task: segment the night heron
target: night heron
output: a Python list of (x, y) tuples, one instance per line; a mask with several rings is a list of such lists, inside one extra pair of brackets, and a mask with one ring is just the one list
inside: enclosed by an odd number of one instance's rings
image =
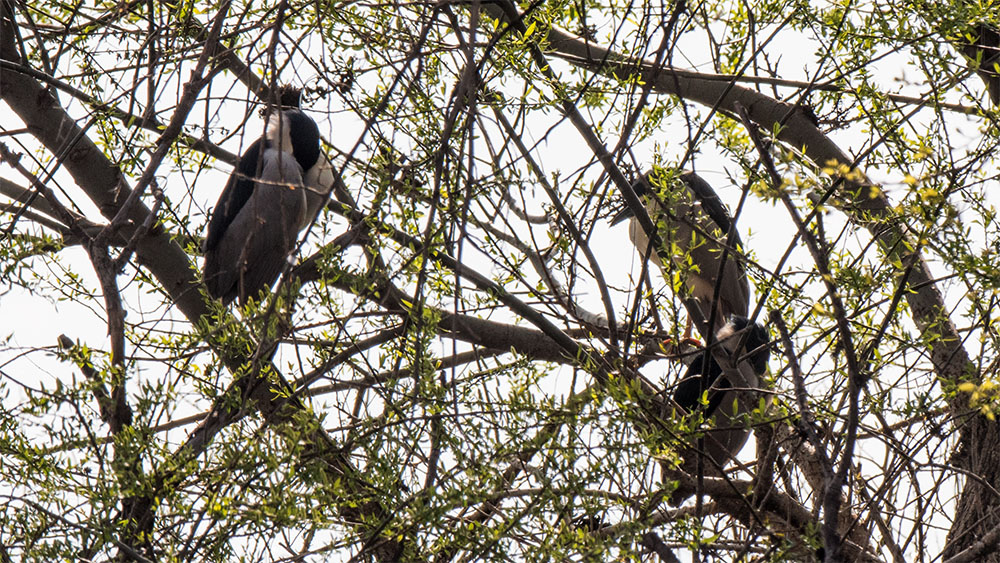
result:
[[(733, 316), (716, 334), (713, 346), (720, 346), (721, 350), (702, 349), (688, 367), (685, 377), (678, 383), (673, 396), (674, 402), (690, 414), (698, 414), (704, 420), (713, 419), (712, 428), (705, 433), (703, 453), (719, 467), (723, 467), (739, 453), (747, 439), (749, 431), (743, 418), (758, 405), (756, 401), (738, 399), (736, 389), (751, 391), (759, 387), (759, 378), (766, 372), (770, 351), (769, 337), (765, 328), (741, 316)], [(744, 381), (734, 382), (716, 360), (715, 354), (720, 353), (731, 359), (732, 366)], [(685, 455), (685, 465), (693, 465), (693, 456)], [(742, 368), (741, 364), (746, 365), (749, 369)]]
[(311, 221), (333, 185), (332, 167), (320, 148), (319, 130), (315, 122), (300, 110), (284, 108), (272, 112), (268, 119), (264, 136), (253, 143), (241, 157), (213, 211), (204, 245), (205, 256), (204, 277), (210, 295), (221, 300), (226, 305), (238, 298), (241, 305), (275, 282), (294, 248), (300, 231)]
[[(748, 317), (750, 293), (746, 273), (736, 253), (742, 242), (735, 233), (729, 238), (732, 222), (726, 208), (710, 185), (693, 172), (672, 173), (668, 170), (657, 169), (645, 175), (631, 187), (645, 204), (647, 212), (657, 228), (661, 246), (652, 249), (652, 254), (668, 283), (678, 279), (682, 296), (694, 297), (704, 306), (702, 312), (707, 320), (718, 281), (719, 291), (716, 306), (714, 329), (719, 330), (731, 316)], [(630, 217), (629, 236), (639, 253), (646, 257), (649, 247), (649, 239), (630, 208), (626, 207), (612, 219), (612, 225)], [(727, 241), (731, 241), (734, 247), (725, 252)], [(684, 337), (691, 335), (689, 326)]]

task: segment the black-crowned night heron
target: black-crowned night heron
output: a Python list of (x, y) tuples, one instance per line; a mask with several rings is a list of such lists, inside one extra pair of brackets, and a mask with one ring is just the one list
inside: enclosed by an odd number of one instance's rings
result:
[(253, 143), (241, 157), (213, 211), (204, 245), (205, 256), (204, 275), (209, 294), (227, 305), (238, 297), (241, 304), (275, 282), (295, 246), (299, 231), (311, 221), (333, 184), (332, 167), (320, 148), (319, 130), (315, 122), (300, 110), (287, 108), (272, 112), (268, 119), (264, 136)]
[[(749, 431), (743, 417), (757, 406), (757, 402), (750, 400), (738, 400), (735, 390), (742, 388), (748, 391), (759, 387), (759, 379), (766, 371), (770, 352), (769, 337), (764, 327), (741, 316), (734, 316), (716, 333), (714, 346), (720, 346), (721, 350), (703, 349), (690, 364), (686, 373), (675, 389), (673, 400), (689, 414), (699, 414), (703, 420), (713, 419), (712, 428), (705, 432), (703, 453), (717, 465), (723, 467), (738, 454), (746, 441)], [(716, 360), (714, 355), (720, 353), (729, 358), (744, 380), (738, 384), (730, 379)], [(689, 453), (684, 455), (686, 465), (693, 465), (694, 456)], [(744, 364), (751, 369), (741, 368), (739, 364)]]
[[(716, 306), (714, 329), (721, 328), (731, 316), (746, 317), (749, 313), (749, 287), (745, 271), (737, 255), (737, 249), (741, 244), (738, 235), (728, 238), (732, 223), (726, 208), (710, 185), (693, 172), (672, 173), (668, 170), (657, 169), (646, 174), (633, 185), (633, 189), (643, 202), (652, 221), (656, 226), (661, 246), (651, 249), (666, 282), (674, 284), (682, 297), (691, 296), (704, 305), (703, 313), (708, 319), (717, 281), (720, 289)], [(629, 235), (639, 254), (646, 257), (649, 247), (649, 238), (630, 209), (626, 207), (611, 220), (613, 225), (631, 216)], [(725, 254), (727, 240), (731, 240), (734, 246)]]

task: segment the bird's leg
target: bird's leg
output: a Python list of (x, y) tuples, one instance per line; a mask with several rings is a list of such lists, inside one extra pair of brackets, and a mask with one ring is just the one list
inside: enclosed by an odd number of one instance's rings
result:
[(693, 321), (691, 317), (688, 317), (685, 324), (685, 328), (682, 334), (679, 338), (671, 337), (666, 337), (658, 343), (660, 351), (663, 355), (671, 358), (680, 359), (693, 355), (694, 351), (704, 348), (704, 346), (700, 340), (692, 336), (693, 330)]
[[(681, 337), (678, 342), (673, 343), (673, 339), (668, 338), (664, 342), (665, 349), (670, 349), (671, 347), (676, 355), (682, 354), (685, 349), (690, 347), (699, 348), (704, 347), (700, 340), (692, 336), (693, 328), (693, 320), (689, 317), (688, 317), (685, 324), (685, 329)], [(670, 342), (670, 348), (667, 347)]]
[(692, 337), (693, 327), (693, 320), (689, 315), (686, 320), (684, 333), (681, 340), (681, 344), (685, 344), (685, 343), (700, 347), (702, 346), (701, 342), (697, 339)]
[(680, 338), (676, 340), (672, 337), (665, 338), (660, 344), (661, 351), (667, 356), (677, 358), (682, 358), (693, 354), (692, 349), (699, 350), (704, 347), (700, 341), (692, 336), (693, 323), (692, 319), (688, 317), (684, 331)]

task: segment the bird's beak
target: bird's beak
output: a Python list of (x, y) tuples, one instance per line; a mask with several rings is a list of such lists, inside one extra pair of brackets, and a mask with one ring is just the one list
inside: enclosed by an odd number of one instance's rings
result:
[(634, 217), (633, 211), (626, 205), (624, 208), (614, 215), (610, 221), (610, 225), (613, 226), (627, 219)]

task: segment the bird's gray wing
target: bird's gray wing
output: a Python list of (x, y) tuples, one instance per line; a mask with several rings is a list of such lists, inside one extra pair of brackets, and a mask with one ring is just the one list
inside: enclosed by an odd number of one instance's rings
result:
[(231, 174), (214, 208), (208, 225), (206, 237), (204, 243), (204, 250), (209, 251), (216, 247), (224, 234), (225, 230), (252, 195), (254, 183), (254, 178), (258, 175), (264, 139), (258, 139), (250, 145), (241, 157), (236, 167)]
[(224, 303), (229, 303), (237, 296), (242, 304), (249, 297), (256, 297), (259, 291), (270, 286), (276, 280), (295, 245), (307, 206), (301, 168), (291, 155), (269, 148), (265, 153), (261, 176), (255, 183), (253, 193), (230, 224), (213, 252), (206, 254), (205, 274), (207, 283), (215, 284)]
[[(719, 310), (716, 315), (716, 328), (721, 327), (731, 315), (747, 317), (749, 310), (749, 285), (744, 268), (733, 251), (724, 253), (727, 241), (727, 235), (732, 223), (727, 210), (709, 184), (692, 172), (685, 172), (665, 190), (653, 189), (647, 199), (647, 210), (658, 226), (658, 233), (663, 244), (657, 251), (665, 279), (671, 280), (674, 269), (679, 269), (683, 280), (690, 294), (701, 302), (707, 304), (712, 302), (717, 277), (721, 272), (723, 277), (719, 292)], [(636, 220), (631, 222), (630, 237), (640, 252), (644, 252), (649, 241)], [(737, 248), (740, 244), (737, 235), (733, 240)], [(647, 182), (652, 181), (647, 174)]]
[[(686, 224), (698, 226), (691, 228), (695, 240), (704, 239), (704, 244), (694, 244), (691, 250), (691, 257), (700, 273), (699, 278), (708, 284), (699, 290), (705, 294), (701, 301), (710, 302), (715, 290), (716, 280), (721, 271), (722, 278), (719, 290), (720, 309), (718, 322), (725, 323), (732, 316), (747, 317), (749, 312), (750, 289), (745, 269), (735, 250), (743, 247), (737, 231), (729, 239), (729, 231), (735, 227), (728, 211), (713, 188), (694, 172), (686, 172), (680, 177), (691, 193), (693, 205), (686, 210), (689, 214)], [(728, 243), (732, 245), (729, 252), (723, 252)]]

